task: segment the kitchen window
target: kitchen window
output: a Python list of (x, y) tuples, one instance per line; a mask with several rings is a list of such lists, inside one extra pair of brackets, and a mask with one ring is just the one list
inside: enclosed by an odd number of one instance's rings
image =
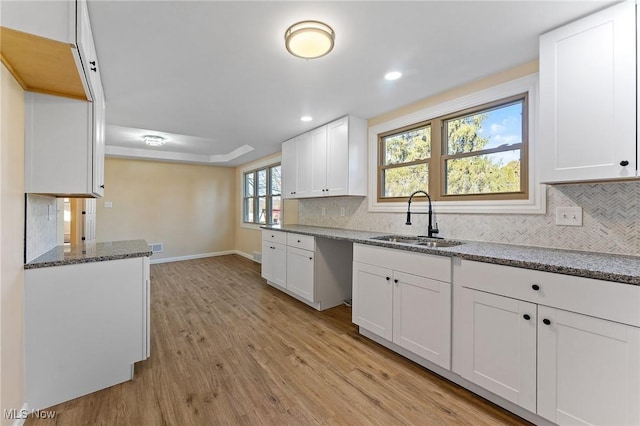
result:
[(460, 200), (515, 200), (528, 198), (527, 149), (528, 97), (526, 93), (501, 99), (434, 118), (427, 121), (378, 134), (378, 202), (405, 202), (411, 193), (419, 189), (427, 190), (434, 201)]
[(269, 166), (243, 173), (243, 222), (246, 223), (264, 225), (272, 225), (279, 224), (281, 220), (282, 203), (281, 192), (281, 164), (275, 164)]

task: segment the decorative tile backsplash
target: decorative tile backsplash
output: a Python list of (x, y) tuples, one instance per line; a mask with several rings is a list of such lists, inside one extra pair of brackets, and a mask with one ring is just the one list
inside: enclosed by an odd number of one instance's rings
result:
[[(620, 183), (557, 185), (547, 187), (547, 213), (543, 215), (493, 214), (438, 214), (436, 206), (434, 217), (440, 229), (440, 236), (447, 238), (494, 242), (640, 256), (640, 182)], [(406, 234), (425, 234), (427, 227), (427, 215), (413, 215), (411, 226), (405, 225), (405, 213), (368, 213), (366, 197), (349, 198), (304, 199), (299, 201), (299, 224)], [(583, 227), (555, 226), (555, 209), (559, 206), (579, 206), (583, 208)], [(345, 208), (345, 216), (340, 216), (341, 208)], [(322, 215), (323, 206), (327, 214)]]
[(26, 261), (28, 262), (43, 254), (56, 246), (57, 242), (57, 206), (55, 197), (27, 194), (26, 209)]

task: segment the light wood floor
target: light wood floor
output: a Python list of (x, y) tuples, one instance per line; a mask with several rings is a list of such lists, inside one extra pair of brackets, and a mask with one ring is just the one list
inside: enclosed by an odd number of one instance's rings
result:
[(239, 256), (232, 255), (198, 260), (152, 265), (152, 354), (149, 360), (136, 364), (134, 380), (50, 408), (58, 413), (55, 420), (27, 419), (27, 425), (296, 425), (320, 424), (345, 425), (484, 425), (527, 424), (520, 419), (359, 335), (350, 320), (350, 309), (345, 306), (318, 312), (272, 288), (260, 276), (260, 265)]

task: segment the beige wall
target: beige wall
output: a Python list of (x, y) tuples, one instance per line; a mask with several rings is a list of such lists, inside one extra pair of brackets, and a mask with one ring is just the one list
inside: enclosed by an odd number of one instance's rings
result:
[[(235, 218), (235, 246), (237, 250), (245, 255), (251, 256), (254, 251), (261, 252), (261, 232), (258, 226), (248, 227), (242, 224), (242, 186), (243, 172), (275, 163), (280, 162), (281, 158), (281, 152), (261, 158), (255, 161), (238, 166), (235, 170), (236, 185)], [(282, 219), (283, 223), (290, 224), (294, 224), (298, 223), (298, 202), (295, 200), (285, 200), (283, 206)]]
[[(235, 205), (236, 195), (235, 168), (228, 168), (149, 161), (107, 158), (105, 164), (105, 196), (97, 201), (97, 241), (110, 241), (134, 239), (143, 239), (150, 243), (164, 243), (164, 253), (153, 254), (152, 260), (218, 253), (234, 249)], [(112, 208), (104, 208), (104, 202), (112, 202)]]
[[(2, 64), (0, 80), (1, 115), (0, 152), (0, 283), (0, 408), (3, 414), (5, 409), (21, 409), (24, 401), (23, 328), (23, 292), (24, 274), (23, 263), (24, 239), (24, 92), (6, 68)], [(14, 420), (6, 419), (2, 416), (1, 425), (9, 425)]]

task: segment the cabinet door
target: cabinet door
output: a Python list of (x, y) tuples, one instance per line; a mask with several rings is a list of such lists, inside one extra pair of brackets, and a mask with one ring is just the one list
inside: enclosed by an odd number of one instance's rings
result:
[(83, 220), (82, 233), (83, 231), (82, 241), (87, 242), (95, 242), (96, 238), (96, 198), (88, 198), (83, 200)]
[(261, 272), (261, 276), (268, 281), (270, 281), (272, 276), (273, 261), (273, 253), (271, 248), (271, 244), (267, 241), (262, 241), (262, 251)]
[(359, 326), (384, 338), (391, 341), (393, 337), (393, 287), (391, 282), (392, 270), (372, 265), (353, 262), (353, 322)]
[(323, 126), (310, 132), (311, 148), (311, 196), (316, 197), (325, 196), (327, 189), (327, 126)]
[(311, 193), (311, 167), (312, 161), (311, 152), (311, 142), (310, 135), (306, 133), (295, 138), (296, 148), (296, 162), (297, 166), (296, 171), (296, 181), (295, 198), (302, 198), (309, 197)]
[(282, 189), (282, 197), (285, 199), (295, 198), (296, 185), (297, 181), (297, 167), (296, 148), (295, 139), (290, 139), (282, 144), (282, 156), (281, 163), (282, 183), (281, 181)]
[(105, 114), (106, 110), (104, 97), (100, 86), (96, 86), (95, 97), (93, 103), (94, 116), (93, 127), (94, 131), (92, 149), (93, 154), (92, 183), (92, 188), (93, 194), (100, 197), (104, 196), (104, 172), (105, 150), (105, 126), (106, 118)]
[(539, 305), (538, 324), (538, 414), (558, 424), (587, 425), (640, 425), (640, 329), (622, 324)]
[(262, 252), (262, 265), (261, 267), (262, 277), (269, 281), (282, 287), (286, 287), (286, 270), (287, 254), (285, 245), (268, 241), (263, 241)]
[(336, 196), (343, 195), (347, 195), (348, 191), (349, 169), (349, 146), (348, 117), (343, 118), (328, 124), (326, 163), (326, 195)]
[(94, 128), (94, 110), (92, 102), (28, 92), (25, 95), (25, 193), (38, 193), (83, 196), (93, 196)]
[(450, 369), (451, 323), (451, 284), (401, 272), (394, 271), (393, 312), (393, 342), (414, 353), (445, 368)]
[(627, 1), (540, 36), (540, 124), (539, 151), (542, 182), (573, 181), (632, 177), (636, 176), (636, 81), (635, 2)]
[(461, 287), (459, 314), (456, 318), (456, 332), (459, 332), (458, 363), (455, 367), (456, 372), (466, 379), (532, 412), (536, 412), (536, 305), (534, 304)]
[(314, 252), (309, 251), (292, 247), (287, 247), (286, 276), (286, 288), (296, 294), (311, 302), (315, 302), (314, 293)]

